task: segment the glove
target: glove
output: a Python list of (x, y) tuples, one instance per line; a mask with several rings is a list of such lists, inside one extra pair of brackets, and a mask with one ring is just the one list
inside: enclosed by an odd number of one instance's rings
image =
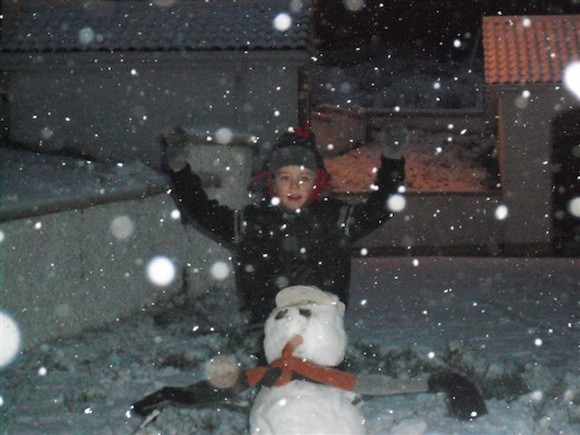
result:
[(172, 133), (165, 137), (163, 144), (163, 156), (165, 165), (175, 172), (179, 172), (187, 166), (188, 162), (187, 160), (189, 152), (189, 146), (187, 134), (181, 127), (177, 126)]
[(381, 147), (383, 157), (391, 159), (400, 159), (402, 156), (403, 147), (407, 144), (409, 137), (407, 129), (404, 125), (398, 124), (390, 124), (380, 132), (378, 139)]

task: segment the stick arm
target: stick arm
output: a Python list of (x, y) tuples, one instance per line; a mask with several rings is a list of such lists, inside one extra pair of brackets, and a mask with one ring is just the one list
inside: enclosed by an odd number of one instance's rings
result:
[(356, 382), (352, 391), (358, 394), (370, 396), (377, 396), (428, 393), (429, 391), (428, 379), (422, 377), (410, 379), (397, 379), (382, 375), (376, 374), (368, 374), (364, 375), (357, 375)]

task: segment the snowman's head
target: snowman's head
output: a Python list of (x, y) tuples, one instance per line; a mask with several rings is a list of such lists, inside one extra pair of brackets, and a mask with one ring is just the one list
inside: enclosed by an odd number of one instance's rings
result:
[(269, 363), (281, 357), (282, 351), (286, 345), (294, 336), (299, 335), (302, 339), (302, 343), (293, 351), (293, 356), (301, 358), (326, 366), (336, 366), (342, 362), (345, 355), (347, 340), (344, 324), (345, 305), (339, 300), (337, 296), (323, 291), (316, 287), (310, 286), (293, 286), (281, 290), (276, 297), (276, 307), (272, 312), (266, 322), (264, 346), (266, 357)]

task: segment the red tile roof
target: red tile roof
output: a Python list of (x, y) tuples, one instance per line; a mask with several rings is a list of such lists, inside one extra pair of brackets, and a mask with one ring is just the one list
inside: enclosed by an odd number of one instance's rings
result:
[(567, 65), (576, 60), (580, 60), (580, 15), (555, 15), (553, 16), (496, 16), (483, 18), (483, 37), (485, 80), (486, 84), (517, 84), (540, 83), (556, 83), (561, 82), (564, 71)]

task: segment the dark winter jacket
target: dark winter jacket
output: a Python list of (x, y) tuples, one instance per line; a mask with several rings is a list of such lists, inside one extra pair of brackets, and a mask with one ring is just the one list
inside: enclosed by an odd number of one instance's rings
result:
[(201, 186), (200, 178), (187, 168), (177, 173), (171, 172), (172, 194), (187, 222), (192, 220), (215, 236), (218, 240), (234, 249), (235, 274), (238, 288), (242, 295), (253, 322), (263, 322), (275, 306), (274, 299), (280, 289), (290, 285), (313, 285), (338, 296), (347, 305), (350, 276), (351, 249), (353, 241), (373, 231), (393, 215), (386, 207), (386, 199), (399, 188), (404, 178), (404, 161), (383, 158), (376, 182), (378, 189), (371, 194), (365, 203), (350, 205), (331, 197), (320, 198), (297, 212), (289, 212), (265, 202), (262, 206), (250, 205), (241, 210), (235, 210), (207, 197)]

